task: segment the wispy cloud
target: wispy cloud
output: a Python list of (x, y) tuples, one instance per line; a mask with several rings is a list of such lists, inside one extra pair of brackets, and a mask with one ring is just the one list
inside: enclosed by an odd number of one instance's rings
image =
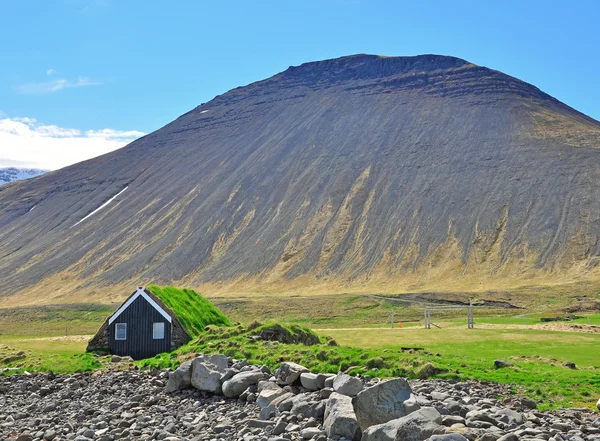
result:
[(0, 167), (9, 166), (31, 167), (46, 169), (56, 169), (97, 156), (104, 154), (122, 147), (145, 134), (136, 130), (123, 131), (108, 129), (82, 131), (78, 129), (43, 124), (32, 118), (5, 118), (0, 120)]
[(50, 81), (42, 82), (36, 82), (23, 84), (15, 87), (16, 91), (22, 94), (31, 95), (40, 95), (54, 93), (64, 89), (91, 86), (98, 86), (103, 84), (102, 82), (91, 79), (87, 77), (80, 77), (76, 80), (69, 80), (62, 78)]
[(47, 73), (48, 76), (51, 76), (55, 74), (57, 72), (53, 69), (48, 69), (46, 73)]

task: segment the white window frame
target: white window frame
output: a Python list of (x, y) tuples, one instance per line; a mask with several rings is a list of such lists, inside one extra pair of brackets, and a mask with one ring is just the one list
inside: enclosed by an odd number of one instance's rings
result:
[[(116, 323), (115, 326), (115, 340), (120, 341), (125, 341), (127, 338), (127, 323)], [(125, 334), (124, 338), (119, 338), (119, 330), (118, 332), (119, 327), (124, 327)]]
[[(163, 322), (154, 322), (153, 325), (153, 340), (161, 340), (165, 339), (165, 323)], [(157, 329), (161, 329), (161, 336), (157, 338)], [(158, 326), (156, 325), (161, 325), (161, 326), (156, 327)], [(161, 328), (162, 325), (162, 329)]]

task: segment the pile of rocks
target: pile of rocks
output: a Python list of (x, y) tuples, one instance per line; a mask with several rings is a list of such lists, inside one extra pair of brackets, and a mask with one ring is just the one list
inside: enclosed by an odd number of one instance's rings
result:
[(533, 401), (522, 398), (502, 403), (496, 397), (509, 395), (507, 387), (498, 384), (474, 382), (415, 381), (411, 384), (401, 378), (384, 381), (367, 377), (355, 377), (344, 374), (314, 374), (298, 364), (285, 362), (272, 374), (267, 366), (255, 366), (220, 355), (200, 355), (196, 359), (184, 363), (175, 371), (116, 371), (57, 376), (46, 374), (0, 377), (0, 441), (53, 440), (147, 440), (184, 441), (232, 440), (255, 441), (346, 440), (385, 441), (389, 440), (432, 441), (600, 441), (600, 419), (591, 410), (575, 409), (539, 413)]

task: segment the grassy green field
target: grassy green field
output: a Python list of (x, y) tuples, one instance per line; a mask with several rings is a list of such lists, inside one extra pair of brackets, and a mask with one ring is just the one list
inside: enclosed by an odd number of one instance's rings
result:
[[(240, 326), (204, 334), (173, 355), (164, 355), (137, 363), (141, 366), (173, 366), (196, 351), (220, 352), (276, 367), (283, 360), (297, 361), (316, 371), (335, 372), (342, 370), (371, 375), (420, 377), (425, 366), (434, 367), (442, 378), (489, 380), (513, 384), (515, 392), (521, 391), (539, 402), (541, 408), (552, 408), (560, 406), (593, 407), (600, 389), (600, 332), (566, 332), (571, 325), (600, 325), (600, 313), (577, 314), (583, 317), (569, 322), (541, 324), (540, 317), (556, 316), (556, 312), (508, 311), (481, 308), (476, 315), (476, 329), (466, 330), (464, 311), (435, 315), (432, 320), (442, 329), (422, 329), (421, 310), (415, 307), (400, 308), (392, 302), (368, 296), (334, 296), (311, 302), (311, 307), (306, 309), (306, 298), (283, 299), (269, 303), (241, 301), (216, 302), (233, 321), (250, 322), (243, 317), (273, 318), (282, 322), (311, 326), (322, 337), (322, 344), (315, 346), (250, 341), (245, 327)], [(31, 371), (73, 372), (100, 368), (107, 361), (84, 352), (88, 339), (117, 305), (93, 305), (89, 304), (0, 310), (0, 368), (8, 367)], [(387, 318), (393, 307), (397, 321), (402, 321), (404, 327), (391, 329)], [(493, 364), (496, 359), (508, 360), (513, 366), (501, 369), (494, 368)], [(576, 370), (562, 366), (566, 360), (577, 364)], [(341, 346), (330, 346), (325, 343), (332, 338)]]

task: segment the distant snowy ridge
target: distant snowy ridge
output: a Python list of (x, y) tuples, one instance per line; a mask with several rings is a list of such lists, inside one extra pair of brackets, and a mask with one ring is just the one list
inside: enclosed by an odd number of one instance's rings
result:
[(0, 168), (0, 186), (14, 181), (32, 178), (48, 172), (48, 170), (38, 169), (8, 167), (10, 168)]

